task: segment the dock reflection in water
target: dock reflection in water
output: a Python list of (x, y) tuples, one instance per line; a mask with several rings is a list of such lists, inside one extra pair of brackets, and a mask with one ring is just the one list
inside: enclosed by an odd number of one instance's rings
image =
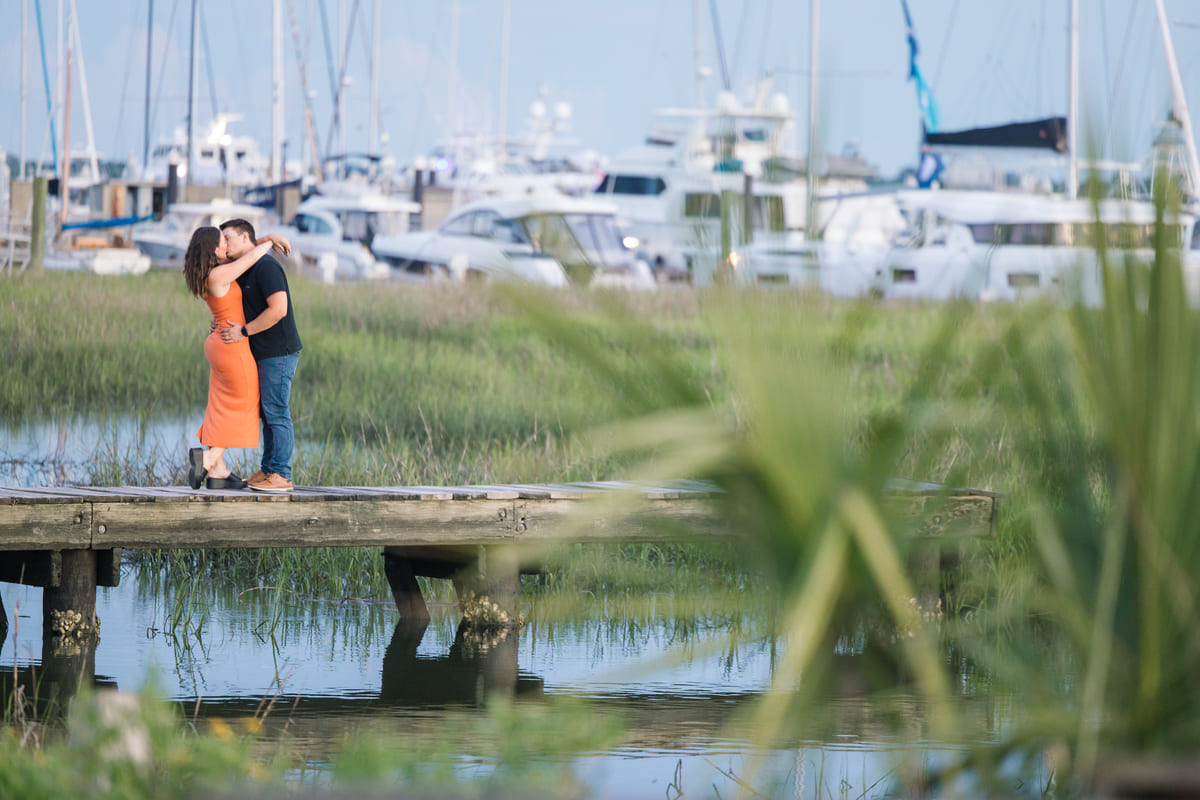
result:
[[(186, 718), (245, 718), (263, 713), (267, 738), (286, 733), (289, 751), (319, 770), (335, 756), (348, 734), (381, 726), (409, 734), (440, 733), (452, 720), (482, 714), (483, 701), (491, 692), (511, 696), (519, 704), (559, 695), (588, 699), (593, 714), (617, 719), (626, 732), (617, 746), (579, 755), (575, 767), (597, 796), (660, 797), (681, 763), (683, 776), (695, 788), (723, 781), (717, 768), (739, 770), (756, 739), (741, 713), (767, 689), (775, 655), (771, 643), (750, 635), (735, 643), (723, 642), (730, 629), (718, 619), (677, 618), (665, 597), (654, 614), (618, 614), (610, 607), (596, 617), (548, 620), (538, 613), (520, 634), (479, 638), (458, 627), (457, 607), (432, 605), (433, 621), (426, 627), (397, 626), (394, 610), (387, 603), (325, 602), (259, 591), (206, 587), (186, 596), (197, 607), (181, 610), (168, 585), (127, 575), (119, 587), (99, 590), (97, 610), (104, 622), (93, 660), (77, 665), (75, 675), (89, 674), (94, 683), (135, 691), (152, 678)], [(957, 748), (931, 739), (923, 701), (903, 692), (885, 700), (842, 685), (825, 702), (828, 720), (771, 752), (780, 774), (795, 770), (795, 761), (806, 758), (805, 781), (819, 774), (851, 776), (859, 791), (890, 772), (896, 755), (918, 742), (932, 760)], [(51, 673), (36, 656), (41, 639), (40, 591), (2, 585), (0, 590), (17, 626), (0, 648), (0, 663), (17, 666), (18, 680), (32, 686), (34, 675)], [(984, 693), (959, 697), (964, 713), (976, 721), (976, 741), (996, 736), (1008, 705)], [(171, 635), (164, 632), (171, 619), (190, 620)], [(847, 673), (857, 657), (850, 656), (836, 670)]]
[[(285, 724), (293, 736), (319, 736), (318, 728), (331, 728), (338, 734), (369, 718), (403, 717), (405, 712), (482, 708), (491, 694), (532, 699), (544, 697), (544, 680), (518, 670), (518, 634), (511, 632), (475, 633), (460, 624), (448, 653), (435, 656), (419, 650), (429, 623), (397, 623), (383, 658), (378, 691), (358, 691), (335, 694), (297, 694), (284, 691), (271, 699), (275, 710), (264, 718), (268, 730)], [(190, 715), (197, 712), (201, 717), (241, 718), (260, 712), (264, 697), (243, 695), (190, 698), (179, 698), (179, 705)]]

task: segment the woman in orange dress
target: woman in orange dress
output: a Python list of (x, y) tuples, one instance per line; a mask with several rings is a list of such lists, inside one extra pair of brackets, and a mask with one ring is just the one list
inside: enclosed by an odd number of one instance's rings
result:
[(241, 291), (235, 280), (275, 246), (284, 251), (290, 248), (281, 237), (269, 236), (248, 253), (229, 263), (223, 263), (226, 247), (218, 227), (201, 227), (193, 234), (184, 260), (183, 273), (188, 289), (196, 296), (205, 300), (217, 323), (205, 341), (205, 355), (211, 366), (207, 407), (198, 438), (208, 449), (194, 448), (189, 451), (189, 485), (196, 490), (203, 481), (208, 489), (241, 489), (246, 482), (230, 471), (222, 455), (227, 448), (257, 447), (259, 443), (259, 391), (256, 365), (247, 338), (229, 345), (220, 338), (220, 325), (245, 325)]

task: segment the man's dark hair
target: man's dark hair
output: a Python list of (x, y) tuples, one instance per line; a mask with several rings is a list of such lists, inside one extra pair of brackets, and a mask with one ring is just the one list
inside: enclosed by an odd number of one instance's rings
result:
[(240, 218), (234, 218), (226, 221), (220, 225), (220, 230), (223, 232), (231, 228), (238, 232), (247, 234), (252, 244), (257, 241), (253, 225), (247, 220)]

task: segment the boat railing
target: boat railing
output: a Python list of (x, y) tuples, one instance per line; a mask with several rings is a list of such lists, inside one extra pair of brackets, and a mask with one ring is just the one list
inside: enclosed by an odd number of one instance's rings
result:
[(0, 271), (7, 275), (20, 274), (27, 267), (30, 259), (31, 243), (31, 232), (29, 224), (4, 222), (0, 220)]

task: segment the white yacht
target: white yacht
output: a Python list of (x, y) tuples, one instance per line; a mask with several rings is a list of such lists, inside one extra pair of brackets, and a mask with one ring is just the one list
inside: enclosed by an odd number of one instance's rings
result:
[[(887, 259), (881, 288), (886, 296), (897, 298), (1015, 300), (1034, 296), (1099, 305), (1103, 297), (1096, 243), (1097, 219), (1102, 223), (1108, 245), (1148, 262), (1152, 257), (1155, 210), (1152, 201), (1109, 198), (1095, 204), (1087, 198), (1068, 198), (1060, 194), (1035, 195), (961, 190), (919, 190), (899, 193), (899, 202), (912, 210), (913, 227), (910, 238), (896, 247)], [(1174, 227), (1173, 244), (1183, 250), (1185, 277), (1193, 302), (1200, 299), (1200, 235), (1194, 214), (1184, 212), (1167, 222)]]
[(155, 268), (180, 268), (192, 234), (198, 227), (209, 226), (219, 227), (222, 222), (237, 218), (245, 219), (254, 225), (256, 232), (275, 221), (262, 207), (234, 203), (223, 199), (215, 199), (205, 203), (181, 203), (170, 206), (160, 220), (138, 224), (133, 229), (133, 241), (138, 250), (147, 255)]
[(573, 283), (594, 288), (653, 289), (656, 285), (648, 265), (625, 245), (616, 225), (614, 205), (590, 197), (574, 198), (555, 192), (534, 193), (522, 196), (479, 200), (461, 207), (435, 230), (375, 238), (372, 250), (404, 275), (453, 280), (519, 280), (558, 288)]
[[(1032, 295), (1096, 305), (1103, 301), (1099, 259), (1096, 251), (1098, 222), (1108, 245), (1138, 259), (1151, 260), (1155, 217), (1152, 183), (1162, 173), (1177, 179), (1192, 204), (1167, 221), (1173, 232), (1170, 243), (1180, 248), (1190, 302), (1200, 301), (1200, 245), (1196, 230), (1199, 165), (1185, 97), (1161, 1), (1155, 7), (1174, 94), (1168, 121), (1161, 127), (1145, 164), (1084, 163), (1077, 158), (1078, 96), (1078, 37), (1071, 37), (1068, 71), (1068, 115), (950, 132), (939, 130), (932, 115), (927, 114), (919, 181), (927, 188), (899, 193), (898, 199), (909, 221), (908, 230), (885, 260), (876, 288), (888, 297), (941, 299), (952, 298), (1012, 300)], [(1104, 198), (1094, 205), (1089, 184)], [(1076, 8), (1072, 6), (1071, 29), (1077, 29)]]
[(667, 109), (659, 112), (652, 134), (641, 145), (613, 158), (595, 193), (614, 202), (627, 233), (635, 239), (660, 280), (689, 280), (701, 286), (715, 281), (721, 250), (721, 196), (730, 193), (733, 243), (730, 265), (744, 283), (782, 283), (812, 286), (842, 294), (860, 294), (904, 222), (891, 196), (871, 193), (867, 181), (875, 171), (852, 152), (843, 158), (825, 156), (814, 168), (821, 170), (815, 220), (818, 231), (807, 231), (806, 163), (785, 153), (785, 141), (795, 120), (783, 95), (766, 96), (766, 85), (758, 87), (754, 100), (742, 106), (732, 94), (723, 93), (716, 109)]
[[(193, 135), (191, 168), (193, 183), (206, 185), (255, 186), (269, 183), (269, 158), (260, 152), (255, 140), (248, 136), (236, 136), (229, 133), (229, 125), (243, 118), (239, 114), (217, 113), (204, 132)], [(184, 128), (176, 127), (170, 139), (160, 141), (153, 149), (143, 171), (143, 179), (158, 182), (166, 182), (171, 163), (178, 164), (178, 177), (181, 182), (187, 178), (187, 135)]]
[(499, 138), (481, 135), (458, 135), (439, 143), (420, 162), (420, 168), (428, 171), (433, 185), (453, 191), (463, 203), (486, 198), (498, 198), (553, 191), (575, 196), (591, 193), (602, 176), (603, 158), (596, 152), (580, 147), (579, 142), (569, 136), (573, 111), (569, 103), (560, 101), (548, 106), (544, 91), (539, 91), (539, 97), (530, 104), (523, 132), (512, 138)]
[(294, 270), (318, 276), (326, 283), (387, 277), (390, 273), (389, 264), (377, 260), (370, 248), (377, 237), (395, 236), (409, 232), (410, 216), (420, 212), (421, 206), (414, 202), (371, 192), (357, 192), (337, 195), (315, 194), (299, 205), (289, 225), (276, 231), (288, 238), (294, 250), (287, 260)]
[(100, 275), (112, 276), (145, 274), (151, 267), (151, 259), (136, 248), (113, 246), (106, 241), (87, 237), (81, 237), (68, 244), (64, 244), (63, 249), (47, 248), (44, 258), (46, 269), (75, 270), (87, 271)]

